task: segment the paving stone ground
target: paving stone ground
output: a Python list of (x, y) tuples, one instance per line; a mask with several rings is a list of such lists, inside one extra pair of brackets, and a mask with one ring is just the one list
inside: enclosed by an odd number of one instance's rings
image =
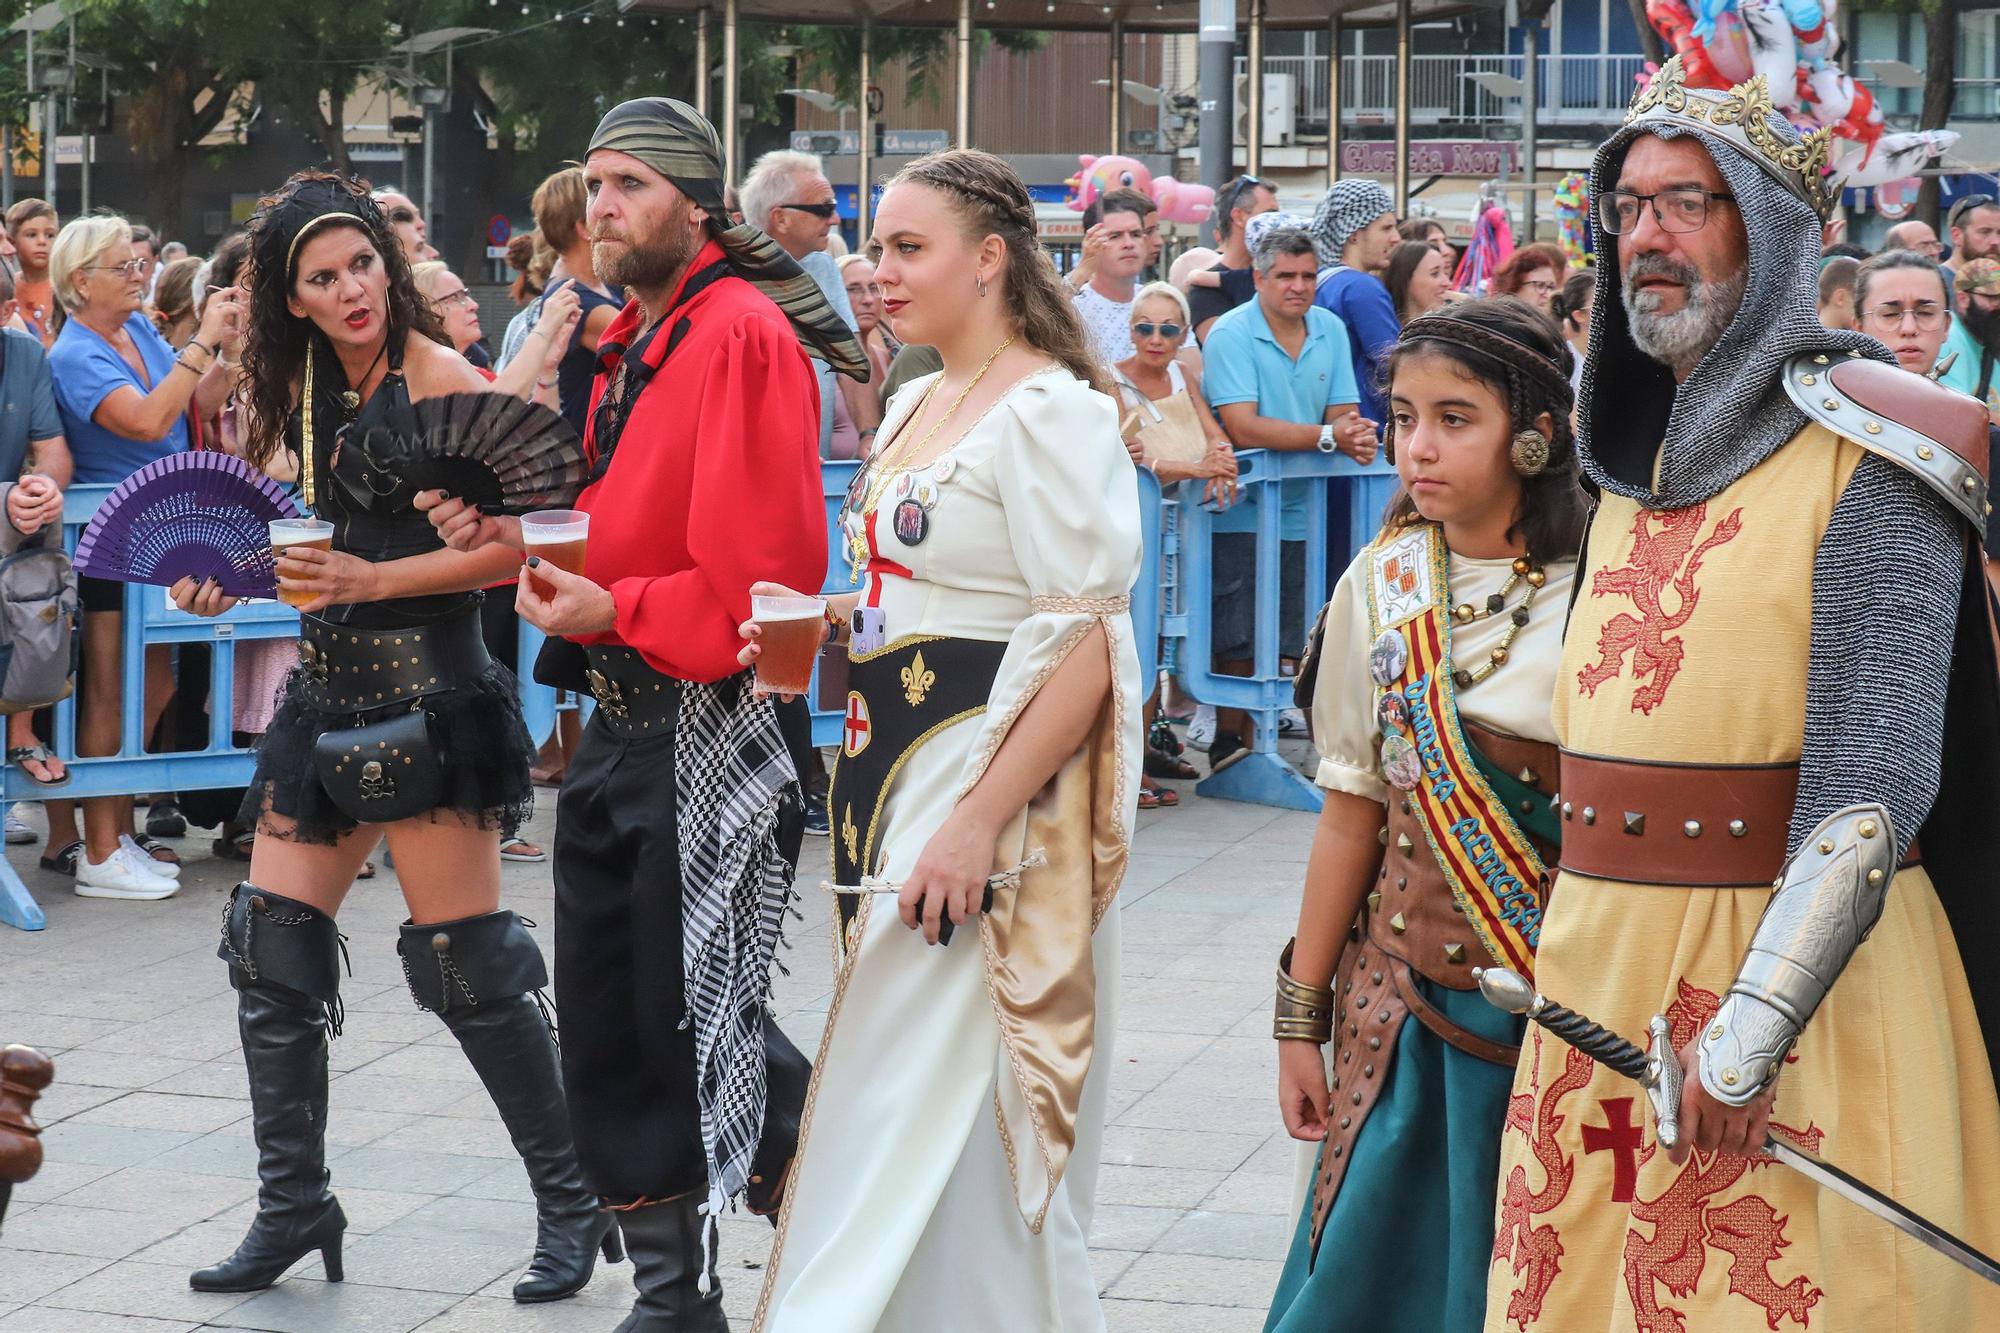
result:
[[(533, 1247), (533, 1196), (491, 1105), (441, 1022), (411, 1004), (393, 946), (404, 910), (392, 872), (357, 886), (340, 918), (352, 961), (345, 1032), (332, 1046), (329, 1168), (349, 1221), (344, 1284), (326, 1284), (316, 1257), (266, 1293), (218, 1297), (188, 1290), (187, 1271), (229, 1253), (254, 1213), (255, 1155), (231, 993), (214, 945), (223, 902), (242, 867), (208, 859), (201, 832), (178, 844), (188, 864), (179, 896), (156, 904), (76, 899), (66, 882), (35, 868), (36, 847), (7, 849), (49, 914), (48, 930), (30, 935), (0, 927), (0, 1040), (31, 1043), (55, 1058), (58, 1079), (40, 1105), (47, 1165), (16, 1193), (0, 1237), (0, 1333), (176, 1333), (201, 1327), (308, 1333), (601, 1333), (616, 1326), (630, 1300), (629, 1265), (606, 1267), (576, 1300), (516, 1307), (507, 1293)], [(1292, 927), (1314, 820), (1305, 815), (1195, 797), (1184, 784), (1180, 808), (1145, 813), (1123, 896), (1123, 994), (1113, 1054), (1112, 1103), (1092, 1246), (1109, 1325), (1117, 1333), (1231, 1333), (1259, 1329), (1287, 1241), (1294, 1149), (1278, 1121), (1268, 1013), (1273, 960)], [(776, 1000), (781, 1023), (805, 1051), (815, 1051), (830, 993), (829, 902), (809, 892)], [(737, 1328), (747, 1328), (771, 1235), (767, 1223), (726, 1218), (720, 1244), (726, 1306)], [(547, 865), (507, 866), (505, 902), (534, 921), (548, 951), (551, 889)], [(545, 800), (529, 835), (548, 839), (554, 802)]]

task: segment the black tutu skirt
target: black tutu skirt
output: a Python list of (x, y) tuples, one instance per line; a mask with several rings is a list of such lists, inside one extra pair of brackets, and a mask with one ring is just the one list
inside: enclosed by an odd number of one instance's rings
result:
[[(480, 827), (513, 832), (532, 812), (533, 786), (529, 771), (536, 752), (522, 717), (516, 676), (497, 661), (470, 684), (422, 699), (444, 774), (443, 798), (436, 808), (477, 820)], [(357, 714), (331, 713), (315, 709), (306, 700), (301, 671), (292, 671), (281, 688), (278, 709), (258, 745), (256, 767), (239, 816), (239, 824), (253, 829), (264, 810), (295, 822), (295, 831), (274, 835), (306, 843), (332, 844), (359, 825), (333, 802), (318, 779), (312, 754), (319, 735), (385, 719), (409, 709), (407, 703)]]

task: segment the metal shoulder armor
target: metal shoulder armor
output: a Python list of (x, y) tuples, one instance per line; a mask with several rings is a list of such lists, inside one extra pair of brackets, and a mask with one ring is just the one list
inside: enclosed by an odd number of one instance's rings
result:
[(1850, 806), (1831, 815), (1812, 832), (1786, 866), (1756, 930), (1736, 980), (1698, 1042), (1700, 1076), (1707, 1091), (1723, 1104), (1744, 1105), (1769, 1083), (1826, 994), (1881, 915), (1897, 863), (1896, 840), (1887, 811), (1877, 804)]
[(1808, 352), (1787, 361), (1782, 379), (1788, 396), (1810, 419), (1918, 477), (1984, 534), (1988, 508), (1987, 497), (1989, 464), (1986, 410), (1978, 400), (1890, 364), (1847, 353)]

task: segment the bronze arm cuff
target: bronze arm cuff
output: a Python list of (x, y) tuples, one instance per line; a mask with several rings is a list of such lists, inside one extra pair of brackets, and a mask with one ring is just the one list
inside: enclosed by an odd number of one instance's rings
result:
[(1276, 992), (1274, 1012), (1274, 1038), (1279, 1040), (1298, 1039), (1322, 1045), (1331, 1039), (1335, 997), (1331, 987), (1313, 987), (1300, 982), (1289, 975), (1294, 941), (1289, 941), (1281, 954), (1276, 976)]

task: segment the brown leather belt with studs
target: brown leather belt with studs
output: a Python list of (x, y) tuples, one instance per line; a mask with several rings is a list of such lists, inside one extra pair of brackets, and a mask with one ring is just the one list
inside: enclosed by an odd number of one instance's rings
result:
[(616, 735), (627, 738), (652, 736), (670, 731), (681, 697), (680, 682), (650, 667), (636, 650), (625, 646), (586, 646), (587, 679), (597, 704), (596, 717)]
[(476, 604), (439, 620), (396, 630), (339, 625), (312, 615), (302, 615), (299, 648), (302, 677), (307, 701), (316, 710), (351, 715), (454, 689), (477, 678), (492, 665), (481, 632)]
[[(1769, 887), (1782, 874), (1799, 776), (1798, 764), (1702, 765), (1612, 759), (1563, 751), (1558, 812), (1562, 822), (1561, 870), (1598, 879), (1670, 887)], [(1915, 864), (1919, 851), (1913, 842), (1903, 864)]]

